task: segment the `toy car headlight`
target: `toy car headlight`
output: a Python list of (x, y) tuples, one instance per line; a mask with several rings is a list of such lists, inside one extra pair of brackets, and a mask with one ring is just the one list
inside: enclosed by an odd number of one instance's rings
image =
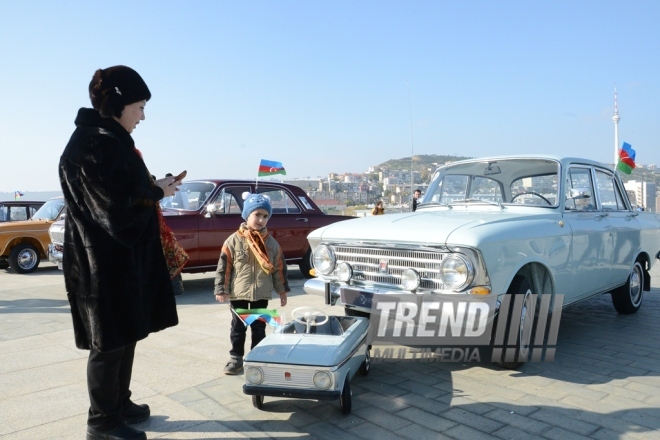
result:
[(313, 255), (314, 261), (314, 265), (315, 269), (319, 272), (324, 275), (328, 275), (332, 273), (335, 268), (336, 260), (335, 254), (329, 246), (325, 245), (319, 245), (315, 250)]
[(255, 385), (257, 385), (263, 382), (263, 370), (258, 367), (250, 367), (245, 371), (245, 376), (248, 383)]
[(328, 389), (332, 384), (332, 377), (330, 373), (326, 371), (317, 371), (313, 377), (313, 382), (316, 387), (320, 389)]
[(417, 289), (419, 287), (421, 280), (419, 273), (415, 269), (408, 268), (403, 271), (401, 278), (401, 286), (406, 290), (412, 291)]
[(471, 281), (474, 275), (473, 265), (466, 259), (459, 255), (453, 254), (446, 257), (441, 264), (440, 271), (440, 275), (444, 283), (449, 289), (456, 290), (460, 290), (468, 285)]
[(353, 277), (353, 272), (352, 268), (349, 264), (345, 262), (340, 262), (337, 266), (335, 270), (335, 274), (339, 279), (339, 280), (343, 282), (347, 282)]

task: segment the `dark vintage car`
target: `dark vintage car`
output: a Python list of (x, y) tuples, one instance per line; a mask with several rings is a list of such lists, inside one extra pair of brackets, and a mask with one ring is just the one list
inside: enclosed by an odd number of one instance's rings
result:
[[(305, 277), (310, 277), (309, 271), (312, 267), (310, 249), (307, 237), (312, 230), (340, 221), (354, 218), (349, 216), (331, 215), (324, 214), (302, 189), (297, 186), (268, 181), (259, 182), (242, 180), (213, 180), (185, 181), (174, 196), (163, 199), (161, 204), (166, 222), (173, 230), (177, 239), (187, 252), (190, 258), (183, 272), (190, 273), (213, 271), (216, 269), (222, 245), (229, 236), (238, 229), (243, 220), (241, 214), (243, 203), (243, 192), (254, 192), (270, 196), (273, 209), (273, 214), (267, 225), (268, 231), (279, 243), (283, 251), (287, 264), (298, 265)], [(61, 262), (64, 221), (53, 224), (50, 231), (52, 244), (49, 251), (49, 259), (56, 264)]]
[(43, 201), (26, 201), (18, 200), (16, 201), (0, 201), (0, 223), (4, 222), (29, 220), (38, 210), (44, 203)]
[(258, 193), (269, 196), (273, 207), (273, 212), (267, 226), (269, 232), (279, 243), (283, 251), (287, 264), (297, 264), (304, 276), (310, 277), (309, 271), (312, 267), (310, 246), (307, 240), (308, 233), (316, 229), (340, 221), (352, 218), (348, 216), (332, 215), (325, 215), (300, 187), (292, 185), (269, 181), (227, 180), (217, 180), (213, 179), (184, 182), (176, 194), (161, 201), (166, 222), (173, 230), (178, 240), (188, 253), (190, 258), (183, 271), (188, 273), (212, 271), (216, 269), (221, 247), (225, 240), (237, 229), (243, 221), (241, 214), (243, 203), (243, 192)]

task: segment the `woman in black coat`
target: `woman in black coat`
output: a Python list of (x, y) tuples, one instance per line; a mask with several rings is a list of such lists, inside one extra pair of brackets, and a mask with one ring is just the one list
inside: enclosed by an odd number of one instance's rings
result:
[(156, 206), (160, 199), (174, 194), (179, 183), (170, 177), (153, 182), (130, 134), (144, 116), (144, 107), (152, 95), (137, 71), (124, 66), (96, 70), (89, 87), (93, 109), (81, 108), (75, 121), (76, 128), (60, 159), (59, 168), (60, 180), (67, 208), (65, 231), (63, 265), (66, 289), (71, 308), (76, 344), (78, 348), (90, 350), (87, 373), (90, 407), (88, 417), (87, 439), (146, 439), (146, 434), (127, 425), (146, 420), (150, 414), (149, 406), (135, 404), (130, 399), (130, 382), (136, 342), (157, 331), (176, 325), (178, 321), (173, 291), (161, 244)]

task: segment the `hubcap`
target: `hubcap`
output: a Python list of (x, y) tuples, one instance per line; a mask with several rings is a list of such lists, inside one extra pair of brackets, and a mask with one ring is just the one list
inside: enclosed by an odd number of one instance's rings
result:
[(643, 286), (642, 287), (642, 282), (643, 284), (641, 272), (640, 274), (639, 264), (636, 264), (634, 267), (630, 277), (629, 289), (631, 302), (635, 305), (637, 305), (641, 299)]
[(36, 263), (37, 259), (35, 252), (29, 249), (25, 249), (18, 254), (17, 261), (18, 264), (21, 269), (26, 270), (33, 268)]

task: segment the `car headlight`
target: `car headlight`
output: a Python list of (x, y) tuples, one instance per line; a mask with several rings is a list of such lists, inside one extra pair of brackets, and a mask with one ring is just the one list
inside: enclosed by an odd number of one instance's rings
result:
[(317, 371), (313, 377), (313, 382), (316, 387), (320, 389), (328, 389), (332, 384), (332, 377), (330, 373), (326, 371)]
[(467, 286), (471, 282), (474, 275), (474, 270), (470, 261), (461, 256), (456, 254), (453, 254), (446, 257), (441, 264), (440, 271), (440, 275), (445, 285), (452, 290), (460, 290)]
[(335, 274), (341, 282), (347, 282), (351, 279), (353, 275), (353, 271), (351, 266), (347, 262), (343, 262), (338, 264), (335, 270)]
[(332, 273), (335, 268), (336, 260), (335, 254), (329, 246), (325, 245), (319, 245), (314, 251), (314, 266), (317, 271), (324, 275), (328, 275)]
[(255, 385), (261, 384), (263, 381), (263, 370), (258, 367), (250, 367), (245, 371), (245, 376), (248, 383)]
[(415, 269), (408, 268), (403, 271), (401, 278), (401, 286), (406, 290), (412, 291), (417, 289), (419, 287), (421, 280), (419, 273)]

